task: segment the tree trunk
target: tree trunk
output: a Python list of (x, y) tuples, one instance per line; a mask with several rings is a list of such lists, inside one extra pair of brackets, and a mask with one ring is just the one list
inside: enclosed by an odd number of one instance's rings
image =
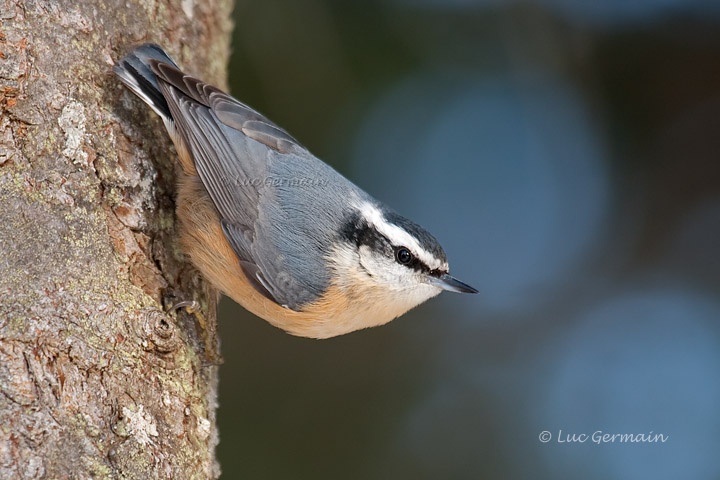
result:
[(229, 44), (231, 0), (85, 0), (66, 2), (47, 0), (0, 0), (0, 309), (0, 479), (169, 478), (215, 478), (220, 474), (213, 452), (218, 439), (215, 423), (217, 367), (206, 361), (218, 346), (205, 340), (196, 315), (183, 312), (166, 313), (168, 300), (195, 300), (214, 329), (216, 296), (183, 258), (178, 246), (173, 205), (175, 154), (160, 121), (144, 104), (123, 88), (110, 70), (114, 62), (136, 45), (150, 40), (163, 45), (181, 66), (223, 87)]

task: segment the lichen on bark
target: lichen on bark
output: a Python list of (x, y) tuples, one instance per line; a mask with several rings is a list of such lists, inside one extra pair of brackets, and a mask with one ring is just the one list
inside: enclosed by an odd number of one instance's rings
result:
[(115, 60), (140, 42), (153, 41), (163, 44), (181, 65), (222, 86), (228, 55), (230, 0), (216, 2), (113, 0), (64, 2), (11, 0), (0, 3), (0, 316), (0, 478), (216, 478), (220, 472), (214, 457), (217, 367), (206, 363), (205, 343), (191, 315), (166, 313), (166, 297), (200, 301), (202, 311), (213, 320), (216, 295), (185, 261), (177, 243), (174, 213), (174, 153), (160, 122), (115, 79), (110, 70)]

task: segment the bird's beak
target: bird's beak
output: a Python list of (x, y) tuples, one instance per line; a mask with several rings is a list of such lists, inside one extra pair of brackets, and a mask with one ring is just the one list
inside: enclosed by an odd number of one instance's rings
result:
[(460, 293), (478, 293), (478, 291), (472, 287), (456, 279), (448, 274), (443, 274), (438, 277), (433, 276), (429, 277), (429, 283), (444, 290)]

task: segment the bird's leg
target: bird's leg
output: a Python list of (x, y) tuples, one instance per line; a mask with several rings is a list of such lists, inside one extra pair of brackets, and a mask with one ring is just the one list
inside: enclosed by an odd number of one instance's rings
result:
[(224, 361), (219, 351), (219, 344), (217, 336), (217, 329), (211, 329), (206, 317), (202, 312), (199, 303), (194, 300), (185, 300), (174, 304), (168, 309), (167, 313), (169, 314), (177, 310), (182, 309), (188, 314), (193, 316), (199, 326), (202, 333), (206, 363), (210, 365), (220, 365)]

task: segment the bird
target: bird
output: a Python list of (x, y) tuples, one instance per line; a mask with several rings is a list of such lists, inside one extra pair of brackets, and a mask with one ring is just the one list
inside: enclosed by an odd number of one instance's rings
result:
[(320, 339), (329, 338), (370, 327), (383, 325), (443, 291), (477, 293), (474, 288), (450, 276), (446, 254), (438, 241), (427, 231), (368, 194), (310, 152), (289, 133), (252, 108), (219, 89), (183, 72), (161, 46), (149, 43), (138, 46), (112, 67), (120, 81), (160, 116), (179, 156), (176, 206), (181, 246), (193, 265), (213, 286), (249, 311), (292, 335)]

